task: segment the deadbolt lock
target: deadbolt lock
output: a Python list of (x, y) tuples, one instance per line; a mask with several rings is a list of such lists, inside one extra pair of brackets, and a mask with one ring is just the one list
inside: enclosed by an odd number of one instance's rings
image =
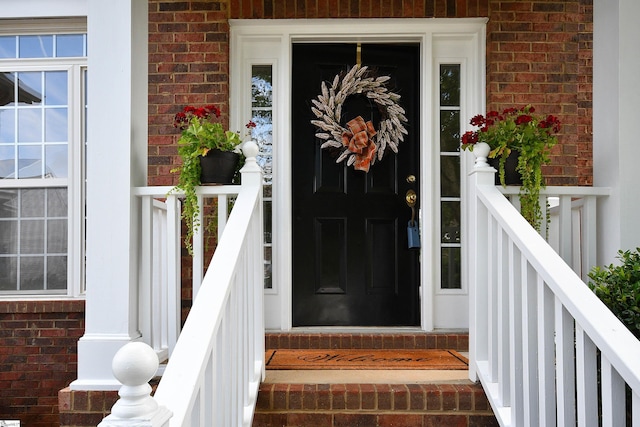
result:
[(413, 189), (409, 189), (406, 194), (405, 197), (406, 202), (409, 207), (414, 207), (417, 201), (417, 195)]

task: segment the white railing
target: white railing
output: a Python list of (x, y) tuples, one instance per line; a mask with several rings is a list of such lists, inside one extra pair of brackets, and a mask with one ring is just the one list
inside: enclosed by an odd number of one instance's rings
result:
[[(151, 366), (153, 361), (157, 367), (157, 357), (143, 357), (137, 343), (129, 343), (114, 358), (114, 374), (123, 384), (119, 393), (121, 397), (101, 426), (145, 425), (150, 427), (171, 426), (221, 426), (251, 426), (258, 388), (264, 373), (263, 269), (262, 174), (255, 161), (257, 145), (245, 143), (243, 150), (247, 159), (242, 171), (242, 187), (225, 186), (200, 188), (202, 196), (217, 193), (222, 221), (218, 225), (220, 236), (215, 252), (200, 286), (194, 288), (194, 301), (153, 398), (149, 396), (150, 388), (147, 383), (156, 372)], [(177, 194), (167, 196), (167, 264), (179, 264), (180, 230)], [(177, 332), (175, 321), (179, 322), (179, 269), (172, 267), (167, 273), (169, 293), (167, 316), (171, 325), (168, 329)], [(148, 225), (143, 228), (142, 258), (150, 268), (154, 264), (153, 239), (144, 233), (151, 233), (152, 227)], [(136, 190), (148, 212), (153, 211), (153, 198), (158, 197), (158, 190), (140, 189)], [(226, 196), (239, 193), (227, 221)], [(143, 287), (151, 290), (146, 300), (155, 301), (155, 284)], [(194, 242), (194, 252), (202, 251), (202, 244)], [(157, 356), (157, 350), (151, 345), (148, 351)], [(151, 277), (151, 273), (140, 273), (143, 278)], [(202, 256), (193, 264), (202, 265)], [(194, 238), (201, 241), (201, 234)]]
[[(588, 274), (592, 267), (596, 265), (597, 234), (596, 234), (597, 198), (606, 196), (610, 194), (609, 188), (568, 186), (555, 186), (541, 189), (540, 204), (542, 208), (543, 218), (540, 233), (562, 258), (584, 281), (588, 281)], [(517, 186), (500, 187), (497, 188), (507, 196), (516, 209), (521, 209), (518, 194), (521, 187)]]
[[(632, 408), (632, 426), (640, 426), (640, 343), (606, 307), (556, 252), (525, 220), (494, 185), (494, 170), (486, 165), (486, 158), (478, 157), (476, 167), (469, 177), (469, 195), (466, 212), (469, 239), (468, 250), (470, 294), (470, 378), (481, 382), (501, 426), (625, 426), (626, 405)], [(631, 389), (631, 397), (625, 401), (625, 385)]]
[[(180, 331), (181, 317), (181, 243), (180, 200), (184, 193), (167, 186), (133, 188), (133, 193), (140, 199), (142, 216), (140, 229), (139, 280), (139, 300), (140, 326), (143, 338), (157, 353), (161, 362), (167, 360), (174, 348)], [(203, 186), (196, 189), (200, 214), (199, 223), (204, 225), (205, 204), (214, 199), (216, 207), (217, 234), (219, 241), (227, 223), (229, 202), (238, 195), (241, 186), (233, 185)], [(194, 300), (203, 281), (205, 260), (204, 227), (198, 227), (193, 238), (193, 253), (191, 265), (192, 277), (192, 293)]]

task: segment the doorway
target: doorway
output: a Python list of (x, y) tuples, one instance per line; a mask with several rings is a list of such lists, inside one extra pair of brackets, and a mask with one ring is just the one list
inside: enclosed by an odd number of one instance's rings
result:
[[(313, 301), (294, 310), (294, 295), (301, 295), (295, 285), (293, 261), (303, 255), (294, 244), (294, 238), (310, 241), (314, 232), (324, 236), (327, 248), (337, 248), (340, 242), (335, 242), (340, 226), (335, 216), (323, 216), (294, 237), (295, 205), (305, 207), (297, 202), (297, 170), (303, 158), (321, 160), (328, 154), (316, 147), (315, 129), (308, 122), (312, 119), (311, 100), (318, 98), (321, 80), (329, 80), (357, 62), (357, 43), (361, 43), (364, 52), (361, 59), (364, 65), (372, 61), (365, 50), (377, 46), (385, 47), (418, 46), (419, 64), (417, 83), (413, 91), (417, 119), (410, 117), (406, 128), (417, 135), (419, 148), (415, 153), (417, 202), (420, 209), (421, 247), (417, 252), (416, 289), (409, 291), (412, 299), (399, 305), (412, 312), (410, 320), (396, 320), (395, 324), (419, 325), (423, 330), (468, 328), (468, 295), (466, 267), (464, 202), (466, 176), (473, 166), (473, 154), (459, 152), (459, 133), (464, 130), (469, 118), (485, 109), (485, 84), (486, 18), (446, 19), (389, 19), (376, 20), (311, 19), (307, 20), (230, 20), (231, 30), (230, 57), (231, 129), (241, 129), (256, 110), (272, 119), (269, 152), (274, 154), (268, 171), (273, 180), (265, 197), (268, 238), (264, 243), (266, 268), (269, 274), (264, 293), (265, 324), (268, 330), (286, 331), (305, 323), (294, 320), (294, 311), (315, 311), (314, 316), (323, 318)], [(298, 275), (312, 274), (310, 261), (341, 266), (327, 287), (312, 283), (324, 296), (340, 295), (342, 283), (352, 286), (351, 271), (345, 257), (338, 257), (333, 249), (315, 252), (324, 256), (318, 261), (307, 254)], [(355, 182), (353, 167), (344, 168), (332, 175), (325, 172), (336, 166), (334, 161), (324, 161), (319, 165), (306, 163), (306, 168), (315, 170), (306, 187), (322, 183), (325, 189), (340, 185), (343, 191), (353, 195), (350, 184)], [(334, 68), (312, 78), (305, 70), (298, 74), (295, 47), (309, 48), (316, 45), (332, 45), (330, 54), (318, 53), (312, 60), (322, 59)], [(405, 142), (400, 143), (398, 156), (386, 154), (382, 161), (373, 165), (357, 187), (371, 190), (389, 180), (385, 161), (402, 157), (411, 146)], [(269, 68), (273, 103), (268, 112), (252, 96), (253, 70)], [(382, 314), (372, 314), (369, 321), (355, 321), (347, 316), (348, 310), (342, 310), (343, 317), (326, 321), (326, 325), (361, 324), (382, 325)], [(394, 66), (404, 61), (387, 52), (376, 70), (379, 75), (393, 74), (385, 66)], [(294, 107), (293, 79), (306, 79), (310, 89)], [(404, 217), (398, 216), (396, 230), (399, 239), (405, 233), (411, 210), (403, 204)], [(375, 231), (363, 235), (383, 238), (381, 222), (370, 220), (357, 228), (368, 226)], [(348, 251), (354, 256), (361, 252), (360, 262), (364, 263), (369, 253), (364, 245)], [(381, 279), (392, 273), (365, 270), (366, 278)], [(399, 103), (406, 108), (407, 92), (393, 83), (388, 90), (402, 90)], [(294, 126), (307, 126), (308, 136), (294, 136)], [(407, 191), (406, 183), (399, 179), (395, 198)], [(310, 148), (321, 152), (301, 155), (298, 150)], [(367, 300), (358, 310), (373, 310)], [(394, 170), (394, 179), (405, 177)], [(394, 244), (399, 252), (405, 246)], [(317, 169), (323, 174), (315, 178)]]
[[(420, 281), (419, 248), (409, 248), (407, 226), (412, 217), (417, 222), (418, 200), (413, 211), (406, 201), (407, 192), (420, 195), (420, 110), (419, 93), (420, 45), (416, 43), (295, 43), (292, 48), (292, 168), (293, 326), (420, 326), (419, 285)], [(316, 118), (311, 108), (311, 101), (320, 93), (323, 80), (330, 86), (336, 76), (343, 76), (359, 61), (376, 77), (387, 76), (386, 89), (401, 96), (398, 103), (405, 111), (407, 133), (399, 144), (397, 155), (388, 147), (382, 159), (371, 165), (369, 171), (356, 170), (345, 161), (336, 162), (337, 152), (320, 148), (323, 141), (315, 136), (317, 130), (311, 121)], [(361, 116), (378, 130), (384, 110), (364, 94), (349, 95), (342, 105), (341, 126), (345, 128), (351, 119)]]

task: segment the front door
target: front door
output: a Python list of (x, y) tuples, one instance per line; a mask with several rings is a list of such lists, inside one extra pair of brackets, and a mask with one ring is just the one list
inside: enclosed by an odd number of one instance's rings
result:
[[(405, 198), (409, 189), (419, 194), (420, 179), (419, 66), (420, 48), (418, 44), (397, 44), (302, 43), (293, 45), (292, 88), (292, 179), (293, 309), (293, 326), (420, 326), (419, 293), (419, 249), (408, 248), (407, 225), (413, 216)], [(310, 106), (321, 91), (321, 81), (331, 83), (336, 75), (348, 71), (359, 60), (378, 76), (388, 76), (387, 89), (400, 95), (399, 105), (406, 111), (408, 133), (399, 145), (397, 155), (388, 149), (382, 160), (374, 162), (367, 174), (343, 162), (336, 164), (335, 153), (320, 147), (323, 141), (315, 137), (317, 130), (311, 122), (315, 117)], [(365, 96), (353, 94), (342, 105), (341, 126), (358, 116), (371, 121), (377, 130), (381, 110)], [(418, 199), (415, 209), (417, 220)]]

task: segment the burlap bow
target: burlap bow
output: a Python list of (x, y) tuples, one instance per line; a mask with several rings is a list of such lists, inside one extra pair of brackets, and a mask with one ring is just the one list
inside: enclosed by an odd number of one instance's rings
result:
[(361, 115), (346, 123), (349, 130), (342, 134), (342, 141), (349, 151), (355, 153), (356, 157), (354, 165), (354, 169), (368, 172), (371, 162), (375, 155), (377, 148), (372, 139), (376, 132), (372, 121), (365, 122)]

